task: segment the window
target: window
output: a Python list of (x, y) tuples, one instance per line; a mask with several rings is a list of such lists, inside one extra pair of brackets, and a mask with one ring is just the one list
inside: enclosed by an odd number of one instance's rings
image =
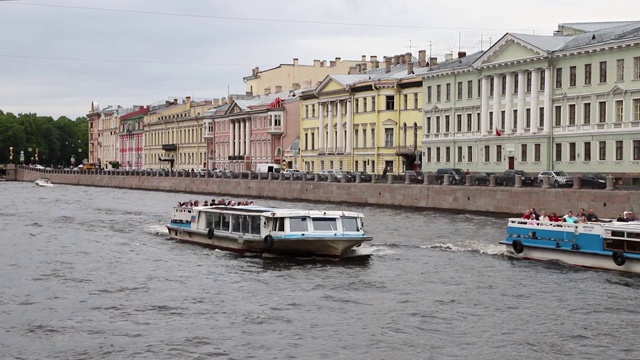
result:
[(494, 92), (494, 88), (495, 84), (494, 83), (495, 77), (492, 76), (489, 80), (489, 86), (490, 90), (488, 95), (492, 95)]
[(371, 147), (375, 147), (376, 146), (375, 141), (375, 129), (371, 129)]
[(333, 218), (311, 218), (312, 223), (315, 231), (337, 231), (337, 219)]
[(640, 99), (633, 99), (633, 121), (640, 121)]
[(599, 141), (599, 160), (602, 161), (606, 160), (606, 141)]
[(562, 122), (562, 107), (559, 105), (558, 105), (554, 107), (555, 115), (555, 126), (561, 126)]
[(576, 160), (576, 143), (569, 143), (569, 161), (575, 162)]
[(606, 61), (602, 61), (598, 64), (600, 65), (599, 70), (599, 82), (602, 83), (606, 83), (607, 79), (607, 63)]
[(481, 127), (481, 114), (482, 113), (478, 112), (476, 114), (476, 131), (480, 131)]
[(623, 100), (616, 100), (615, 103), (615, 116), (616, 122), (622, 122), (623, 120)]
[(457, 85), (457, 98), (458, 100), (462, 100), (463, 96), (463, 84), (462, 82), (458, 82)]
[(363, 142), (362, 140), (363, 147), (367, 148), (367, 134), (366, 129), (363, 129), (362, 134)]
[(576, 105), (574, 104), (570, 104), (569, 107), (569, 125), (575, 125), (576, 121)]
[(513, 122), (512, 120), (513, 125), (513, 129), (517, 129), (518, 117), (518, 111), (517, 109), (513, 109), (513, 118), (512, 116)]
[(436, 87), (436, 102), (441, 102), (441, 86), (439, 83)]
[(527, 144), (521, 144), (521, 150), (520, 157), (522, 162), (526, 162), (527, 160)]
[(633, 160), (640, 160), (640, 140), (633, 140)]
[(436, 162), (439, 163), (441, 162), (441, 152), (440, 147), (436, 147)]
[(539, 117), (538, 122), (539, 120), (539, 127), (542, 128), (544, 127), (544, 115), (545, 117), (544, 111), (544, 107), (539, 107), (538, 111)]
[(616, 81), (620, 82), (623, 81), (624, 81), (624, 59), (618, 59), (616, 62)]
[(562, 68), (557, 68), (556, 71), (556, 77), (555, 88), (562, 88)]
[(583, 148), (583, 160), (586, 162), (591, 161), (591, 142), (585, 142)]
[(591, 103), (584, 103), (583, 106), (583, 123), (586, 124), (590, 124), (591, 116)]
[(432, 160), (432, 150), (430, 146), (428, 149), (427, 147), (426, 155), (427, 161), (429, 164)]
[(634, 57), (633, 74), (633, 79), (636, 80), (640, 79), (640, 57)]
[(446, 93), (445, 97), (446, 101), (450, 101), (451, 99), (451, 85), (452, 84), (448, 83), (446, 85)]
[(545, 87), (545, 71), (539, 71), (540, 85), (539, 91), (543, 91)]
[(315, 147), (315, 134), (313, 131), (311, 134), (311, 149), (313, 150), (317, 149)]
[(469, 113), (467, 115), (467, 131), (472, 131), (472, 115), (473, 114)]
[(514, 87), (513, 92), (514, 94), (518, 94), (519, 81), (519, 77), (517, 74), (513, 77), (514, 79)]
[(354, 113), (359, 113), (359, 107), (360, 99), (356, 99), (358, 98), (354, 99)]
[(427, 88), (427, 103), (431, 103), (432, 97), (432, 88), (433, 87), (429, 86)]
[[(467, 146), (467, 162), (473, 162), (473, 147), (471, 146)], [(640, 144), (640, 141), (639, 142)]]
[(451, 161), (451, 148), (447, 146), (446, 148), (445, 146), (445, 161), (446, 163), (450, 163)]
[(353, 146), (354, 148), (358, 148), (359, 131), (358, 129), (354, 129), (354, 135)]
[(445, 115), (445, 133), (449, 133), (451, 128), (450, 119), (450, 115)]
[(575, 87), (576, 85), (576, 80), (577, 74), (576, 66), (571, 66), (569, 69), (570, 73), (570, 77), (569, 82), (570, 80), (569, 86), (571, 87)]
[(484, 148), (484, 162), (490, 162), (490, 147), (489, 145), (485, 145)]
[(587, 85), (591, 85), (591, 81), (592, 65), (590, 64), (586, 64), (584, 65), (585, 79), (584, 84)]
[(309, 105), (305, 105), (305, 118), (308, 118), (309, 116)]
[(390, 148), (394, 146), (394, 129), (392, 128), (386, 128), (384, 129), (385, 133), (385, 147)]
[(403, 96), (403, 109), (406, 110), (408, 109), (408, 96), (409, 95), (405, 94)]
[(308, 227), (307, 222), (308, 218), (304, 217), (293, 217), (289, 219), (290, 232), (304, 232), (308, 231)]
[(442, 132), (440, 130), (441, 126), (440, 121), (440, 116), (436, 116), (435, 119), (436, 131), (434, 132), (438, 133)]
[(431, 133), (431, 117), (426, 117), (426, 133), (429, 134)]
[(388, 110), (395, 110), (395, 97), (392, 95), (387, 95), (386, 97), (385, 95), (386, 103), (385, 101), (386, 106), (385, 109)]
[(467, 89), (468, 95), (467, 93), (467, 98), (470, 99), (472, 98), (473, 90), (473, 81), (471, 80), (470, 79), (467, 83)]
[[(376, 102), (376, 98), (377, 97), (373, 96), (371, 98), (371, 111), (377, 111)], [(365, 113), (367, 110), (366, 105), (365, 103), (364, 109)]]
[(602, 101), (598, 103), (598, 118), (600, 123), (605, 123), (606, 121), (606, 102), (604, 101)]
[(555, 146), (555, 161), (562, 161), (562, 144), (560, 143), (556, 143)]
[(540, 162), (541, 160), (541, 144), (534, 144), (534, 161), (536, 162)]
[(463, 152), (462, 151), (462, 147), (458, 145), (456, 153), (457, 158), (457, 162), (461, 163), (463, 160), (462, 161), (462, 156)]
[(420, 108), (419, 99), (419, 95), (418, 93), (414, 93), (413, 96), (414, 100), (414, 109), (416, 109)]
[(482, 81), (482, 79), (478, 79), (477, 82), (477, 89), (478, 97), (481, 97)]
[(308, 150), (309, 149), (308, 144), (309, 144), (308, 141), (309, 140), (308, 137), (308, 133), (305, 133), (305, 150)]
[(501, 94), (504, 95), (506, 94), (506, 76), (504, 75), (502, 76), (501, 77)]
[(456, 130), (457, 132), (461, 132), (462, 130), (462, 114), (457, 114), (456, 117)]
[(496, 162), (500, 163), (501, 161), (502, 163), (502, 145), (496, 145)]
[(489, 130), (492, 131), (493, 131), (494, 127), (494, 121), (493, 112), (489, 112)]
[(526, 92), (531, 92), (532, 78), (532, 73), (531, 71), (527, 71), (526, 74)]
[(531, 128), (531, 109), (529, 108), (528, 107), (525, 111), (525, 127), (527, 128)]
[(623, 160), (623, 141), (619, 140), (615, 142), (615, 146), (616, 160), (619, 161)]
[(502, 110), (500, 114), (501, 115), (500, 120), (500, 129), (505, 129), (506, 119), (506, 117), (505, 110)]
[(315, 104), (313, 104), (311, 105), (312, 113), (312, 117), (315, 117), (316, 115), (316, 109)]

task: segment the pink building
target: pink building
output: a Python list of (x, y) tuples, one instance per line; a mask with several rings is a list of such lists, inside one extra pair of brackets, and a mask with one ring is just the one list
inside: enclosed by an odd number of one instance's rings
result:
[(300, 124), (300, 104), (295, 92), (291, 91), (242, 99), (234, 99), (229, 105), (211, 110), (205, 114), (204, 129), (204, 136), (207, 141), (207, 156), (209, 169), (228, 169), (232, 171), (256, 170), (256, 164), (287, 164), (284, 153), (299, 138)]
[(133, 111), (127, 113), (121, 116), (120, 119), (118, 134), (119, 148), (119, 161), (122, 168), (140, 170), (144, 167), (144, 156), (143, 152), (144, 146), (144, 117), (149, 111), (149, 107), (134, 107)]

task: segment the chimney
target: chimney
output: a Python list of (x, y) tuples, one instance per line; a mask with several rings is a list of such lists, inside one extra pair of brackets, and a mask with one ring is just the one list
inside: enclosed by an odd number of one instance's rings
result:
[(357, 74), (361, 74), (362, 72), (362, 65), (360, 64), (356, 64), (356, 72)]
[(361, 60), (362, 62), (366, 62), (366, 55), (361, 55)]
[(397, 64), (398, 57), (396, 56), (398, 55), (396, 55), (392, 57), (392, 60), (391, 65), (393, 66)]
[(227, 104), (228, 103), (226, 97), (222, 97), (221, 99), (221, 103), (223, 104)]
[(214, 98), (213, 101), (213, 106), (216, 107), (220, 106), (220, 99), (216, 98)]
[(264, 89), (264, 95), (267, 95), (271, 94), (271, 88), (269, 87), (265, 88)]
[(191, 103), (191, 98), (190, 96), (186, 96), (185, 99), (186, 103), (189, 104)]
[(459, 51), (458, 54), (458, 58), (460, 59), (466, 57), (466, 52), (462, 51)]
[(293, 64), (294, 66), (298, 66), (299, 64), (299, 59), (297, 58), (293, 58)]
[(166, 102), (165, 100), (165, 107), (169, 107), (171, 104), (171, 102), (167, 100)]
[(341, 61), (341, 58), (340, 57), (336, 57), (335, 60), (335, 61), (338, 65)]
[(299, 90), (301, 88), (300, 84), (296, 82), (297, 83), (292, 83), (292, 89), (295, 90)]
[(453, 54), (451, 53), (446, 53), (445, 56), (445, 61), (447, 61), (452, 60), (453, 56)]
[(253, 95), (252, 91), (246, 91), (245, 94), (248, 98), (249, 97), (253, 96)]
[(430, 57), (429, 64), (429, 66), (436, 66), (438, 64), (437, 57)]
[(329, 63), (330, 65), (328, 66), (332, 67), (335, 67), (336, 65), (336, 64), (335, 60), (331, 60)]
[(391, 71), (392, 59), (391, 57), (385, 57), (385, 72), (387, 73)]
[(174, 98), (173, 103), (175, 105), (179, 104), (178, 103), (178, 99), (176, 98)]
[(408, 53), (405, 53), (405, 62), (408, 63), (412, 62), (412, 54), (410, 52), (406, 52)]
[(321, 63), (321, 67), (325, 67), (326, 65), (326, 60), (323, 60)]
[(407, 74), (412, 75), (410, 74), (414, 74), (414, 63), (412, 62), (408, 62), (407, 65)]
[(426, 50), (420, 50), (419, 53), (419, 57), (418, 55), (419, 61), (418, 65), (421, 67), (425, 67), (426, 65)]
[(370, 61), (373, 63), (375, 63), (377, 60), (377, 56), (375, 55), (371, 55), (370, 57)]
[(276, 85), (275, 88), (275, 93), (279, 93), (282, 92), (282, 86), (280, 85)]
[(362, 71), (363, 73), (367, 71), (367, 66), (368, 68), (367, 62), (363, 62), (365, 63), (362, 63)]
[(379, 67), (380, 62), (377, 60), (376, 59), (373, 63), (373, 67), (374, 69), (378, 69)]
[(320, 65), (320, 60), (314, 59), (313, 62), (313, 66), (315, 67), (319, 67)]

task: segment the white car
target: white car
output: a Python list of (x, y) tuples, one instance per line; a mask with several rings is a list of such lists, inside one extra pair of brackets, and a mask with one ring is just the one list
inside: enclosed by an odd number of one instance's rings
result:
[(286, 179), (290, 179), (290, 178), (293, 174), (293, 179), (296, 180), (300, 180), (302, 177), (302, 173), (300, 170), (296, 169), (285, 169), (283, 173), (284, 178)]
[(35, 164), (37, 165), (33, 165), (32, 168), (37, 169), (44, 170), (45, 168), (45, 167), (39, 164)]

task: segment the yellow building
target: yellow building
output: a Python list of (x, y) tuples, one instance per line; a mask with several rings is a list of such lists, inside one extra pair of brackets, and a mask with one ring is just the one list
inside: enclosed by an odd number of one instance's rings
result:
[(418, 64), (410, 54), (385, 58), (384, 67), (375, 66), (373, 69), (349, 75), (330, 75), (313, 90), (302, 93), (300, 145), (301, 161), (305, 170), (318, 172), (323, 169), (336, 169), (348, 171), (365, 171), (381, 174), (386, 168), (388, 172), (399, 173), (420, 167), (422, 130), (422, 74), (427, 71), (426, 52), (420, 50)]

